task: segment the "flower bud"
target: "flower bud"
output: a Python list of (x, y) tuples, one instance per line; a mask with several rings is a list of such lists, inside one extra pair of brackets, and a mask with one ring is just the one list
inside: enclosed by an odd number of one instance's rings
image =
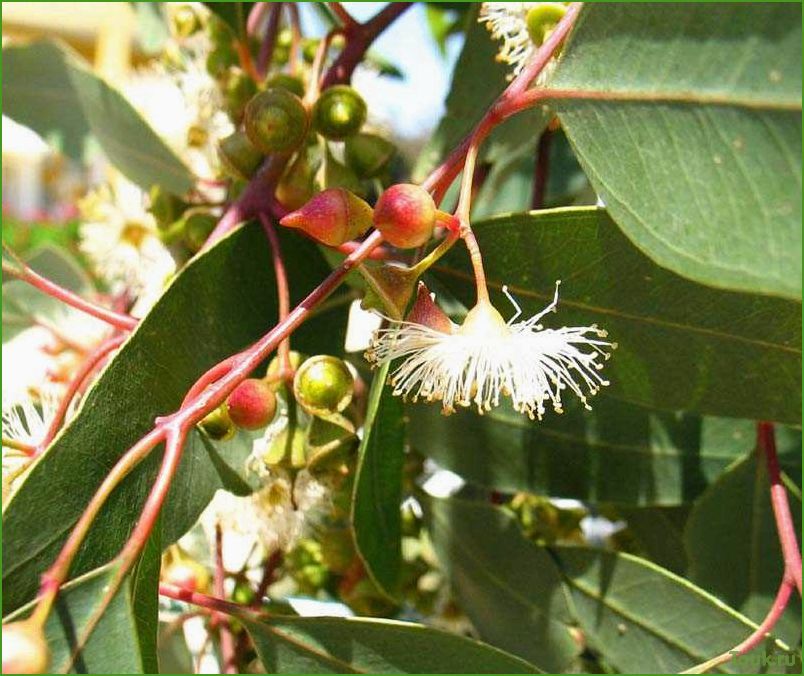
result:
[(382, 172), (396, 152), (395, 146), (389, 141), (379, 136), (365, 133), (359, 133), (348, 138), (345, 142), (345, 158), (348, 166), (361, 178), (373, 178)]
[(225, 441), (233, 438), (236, 432), (235, 427), (230, 418), (225, 404), (217, 408), (200, 421), (199, 426), (211, 439), (219, 441)]
[(149, 191), (149, 203), (148, 210), (155, 219), (158, 229), (162, 230), (170, 227), (181, 215), (188, 205), (176, 196), (157, 185), (153, 185)]
[(218, 154), (224, 171), (233, 178), (248, 180), (256, 171), (262, 161), (263, 155), (251, 142), (243, 131), (238, 130), (220, 141), (218, 145)]
[(247, 379), (238, 385), (229, 396), (226, 404), (230, 419), (238, 427), (249, 430), (256, 430), (264, 427), (273, 419), (276, 412), (277, 404), (275, 394), (267, 383), (259, 379)]
[(307, 159), (306, 153), (302, 152), (288, 168), (277, 185), (275, 192), (276, 199), (287, 209), (295, 210), (300, 208), (312, 198), (315, 189), (314, 182), (314, 172)]
[(313, 108), (312, 114), (313, 124), (317, 132), (331, 140), (342, 140), (359, 131), (367, 118), (367, 106), (362, 97), (351, 87), (344, 85), (335, 85), (327, 89), (320, 95)]
[[(272, 380), (271, 385), (272, 389), (275, 390), (282, 385), (281, 381), (274, 380), (279, 372), (281, 361), (279, 356), (275, 356), (270, 362), (266, 371), (266, 379)], [(290, 351), (290, 367), (295, 371), (307, 358), (306, 356), (296, 351)]]
[(389, 243), (400, 248), (413, 248), (425, 244), (431, 237), (435, 225), (437, 208), (429, 193), (418, 185), (408, 184), (398, 184), (390, 187), (381, 195), (375, 207), (373, 220), (375, 226)]
[(529, 10), (526, 16), (526, 24), (528, 33), (532, 41), (536, 46), (540, 46), (564, 15), (566, 12), (567, 8), (563, 3), (555, 2), (541, 2), (535, 4), (533, 8)]
[(297, 148), (303, 141), (307, 133), (308, 125), (308, 116), (301, 99), (285, 89), (273, 88), (257, 94), (246, 106), (245, 117), (245, 130), (252, 143), (264, 153), (288, 153)]
[(224, 76), (230, 67), (235, 66), (238, 62), (237, 52), (230, 46), (225, 44), (221, 44), (210, 51), (206, 60), (206, 70), (212, 77), (217, 78)]
[(235, 67), (230, 69), (227, 76), (223, 92), (226, 109), (230, 116), (234, 121), (238, 121), (242, 119), (247, 104), (256, 93), (257, 89), (256, 84), (253, 79), (239, 68)]
[(305, 87), (301, 78), (284, 73), (277, 73), (269, 78), (266, 83), (266, 88), (282, 88), (300, 97), (304, 95), (305, 91)]
[(46, 673), (50, 665), (50, 651), (41, 627), (27, 620), (5, 623), (2, 628), (2, 674), (33, 674)]
[(299, 229), (318, 241), (329, 246), (337, 246), (362, 235), (371, 226), (372, 216), (372, 209), (367, 203), (347, 190), (340, 188), (333, 188), (321, 192), (299, 209), (287, 215), (280, 220), (281, 225)]
[(406, 318), (407, 322), (419, 324), (444, 333), (454, 333), (455, 325), (443, 311), (438, 307), (431, 296), (430, 291), (423, 282), (419, 282), (418, 286), (416, 299), (409, 313)]
[(218, 221), (217, 217), (208, 211), (201, 209), (192, 209), (185, 213), (185, 223), (183, 235), (185, 244), (191, 251), (196, 252), (201, 249), (214, 229)]
[(351, 372), (343, 360), (327, 355), (317, 355), (306, 360), (297, 371), (294, 379), (293, 388), (295, 398), (305, 411), (314, 416), (325, 417), (342, 412), (351, 402), (354, 391), (354, 379)]

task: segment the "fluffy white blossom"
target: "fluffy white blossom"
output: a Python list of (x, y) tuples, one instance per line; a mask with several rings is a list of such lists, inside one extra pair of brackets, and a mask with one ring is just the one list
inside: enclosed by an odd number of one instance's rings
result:
[[(534, 41), (528, 28), (528, 15), (530, 11), (542, 7), (559, 6), (567, 3), (509, 2), (486, 2), (481, 5), (478, 21), (486, 24), (494, 39), (502, 42), (496, 59), (513, 67), (513, 75), (517, 75), (531, 58), (538, 46)], [(536, 84), (540, 84), (546, 79), (548, 71), (552, 68), (552, 61), (541, 74)]]
[(156, 223), (152, 215), (145, 210), (145, 195), (137, 186), (121, 179), (110, 185), (102, 186), (82, 200), (80, 207), (83, 222), (80, 228), (80, 247), (89, 259), (97, 274), (103, 278), (115, 293), (126, 291), (136, 298), (155, 287), (160, 289), (169, 276), (175, 271), (175, 262), (158, 235)]
[(366, 357), (376, 364), (400, 359), (404, 360), (389, 377), (394, 394), (415, 400), (441, 401), (444, 413), (452, 413), (457, 406), (468, 407), (474, 405), (481, 414), (499, 405), (502, 396), (509, 396), (515, 410), (542, 419), (547, 402), (558, 412), (562, 412), (562, 392), (569, 389), (589, 408), (586, 394), (593, 395), (608, 383), (599, 373), (602, 363), (609, 355), (605, 348), (613, 348), (617, 345), (603, 340), (608, 334), (595, 326), (546, 329), (539, 322), (548, 312), (555, 311), (558, 299), (558, 283), (554, 299), (544, 310), (524, 321), (516, 321), (521, 313), (512, 297), (517, 312), (507, 324), (490, 303), (480, 303), (469, 312), (463, 324), (448, 331), (440, 331), (418, 323), (398, 322), (389, 328), (378, 331)]

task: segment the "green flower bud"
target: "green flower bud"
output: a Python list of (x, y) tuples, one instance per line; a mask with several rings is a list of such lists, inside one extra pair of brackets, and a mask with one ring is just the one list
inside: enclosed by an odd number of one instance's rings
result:
[(351, 402), (354, 391), (354, 379), (350, 370), (342, 360), (328, 355), (318, 355), (306, 360), (297, 371), (294, 380), (293, 389), (296, 400), (308, 414), (325, 418), (330, 415), (342, 412)]
[(348, 166), (361, 178), (373, 178), (380, 174), (387, 165), (396, 152), (395, 146), (389, 141), (379, 136), (366, 133), (358, 133), (345, 140), (345, 158)]
[(224, 76), (231, 67), (237, 65), (238, 61), (238, 56), (234, 49), (228, 45), (221, 45), (211, 50), (208, 55), (206, 61), (206, 67), (207, 71), (212, 77), (217, 78)]
[(301, 78), (283, 73), (277, 73), (269, 78), (266, 83), (266, 88), (282, 88), (300, 97), (304, 97), (305, 89), (304, 83)]
[(188, 204), (169, 192), (157, 185), (153, 185), (149, 191), (149, 203), (148, 210), (154, 218), (159, 229), (162, 230), (169, 228), (180, 216), (188, 206)]
[(316, 131), (326, 138), (333, 140), (342, 140), (358, 132), (366, 120), (367, 114), (367, 107), (365, 102), (355, 89), (345, 85), (335, 85), (322, 92), (315, 104), (312, 113), (313, 123)]
[(216, 226), (218, 221), (218, 217), (203, 209), (192, 209), (185, 213), (185, 223), (183, 236), (185, 244), (191, 251), (196, 252), (201, 249)]
[(229, 416), (228, 411), (225, 405), (221, 405), (200, 421), (199, 426), (211, 439), (219, 441), (225, 441), (235, 437), (236, 429)]
[[(266, 379), (272, 379), (276, 377), (279, 371), (280, 365), (280, 360), (278, 356), (275, 356), (270, 362), (266, 371)], [(295, 351), (291, 351), (289, 357), (291, 367), (294, 371), (298, 369), (301, 364), (307, 359), (307, 356)], [(274, 389), (281, 387), (281, 382), (277, 381), (273, 381), (271, 384)]]
[(2, 628), (2, 674), (32, 674), (47, 673), (50, 665), (50, 651), (42, 628), (29, 620), (6, 623)]
[(257, 93), (257, 86), (253, 79), (245, 73), (239, 68), (235, 67), (230, 69), (227, 75), (223, 93), (227, 111), (232, 119), (237, 122), (242, 119), (246, 106), (251, 99)]
[(252, 143), (264, 153), (289, 153), (301, 145), (307, 133), (309, 122), (307, 112), (300, 98), (285, 89), (273, 88), (256, 95), (246, 106), (245, 117), (245, 130)]
[(295, 210), (300, 208), (312, 198), (314, 191), (314, 172), (307, 159), (306, 154), (302, 152), (288, 168), (277, 185), (275, 192), (275, 196), (282, 205), (289, 209)]
[(306, 38), (302, 40), (302, 55), (304, 60), (308, 63), (313, 63), (318, 49), (319, 40), (314, 38)]
[(251, 142), (245, 132), (238, 130), (218, 143), (218, 154), (224, 171), (233, 178), (248, 180), (258, 169), (264, 156)]
[(526, 24), (529, 35), (532, 41), (536, 46), (540, 46), (546, 39), (566, 12), (567, 8), (565, 4), (556, 2), (537, 2), (533, 8), (529, 10), (526, 16)]

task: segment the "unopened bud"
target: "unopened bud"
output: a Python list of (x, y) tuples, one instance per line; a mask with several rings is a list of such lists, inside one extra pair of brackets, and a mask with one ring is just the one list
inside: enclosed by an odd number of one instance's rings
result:
[(419, 324), (444, 333), (453, 333), (455, 325), (443, 311), (436, 304), (424, 282), (419, 282), (418, 286), (416, 299), (409, 313), (406, 318), (407, 322)]
[(221, 140), (218, 145), (218, 153), (223, 169), (233, 178), (248, 180), (256, 171), (262, 161), (263, 155), (251, 142), (244, 132), (239, 130)]
[(299, 97), (285, 89), (279, 88), (272, 88), (256, 95), (246, 106), (245, 117), (245, 130), (252, 143), (264, 153), (288, 153), (300, 146), (307, 133), (308, 125), (308, 117), (304, 105)]
[(364, 234), (372, 224), (372, 209), (366, 202), (347, 190), (340, 188), (333, 188), (321, 192), (299, 209), (285, 216), (280, 222), (283, 226), (299, 229), (318, 241), (329, 246), (337, 246)]
[(379, 197), (374, 212), (374, 225), (389, 243), (400, 248), (411, 248), (423, 245), (431, 238), (436, 221), (437, 210), (431, 195), (418, 185), (408, 184), (398, 184), (390, 187)]
[(227, 409), (232, 422), (239, 427), (249, 430), (254, 430), (263, 428), (273, 419), (277, 408), (276, 397), (269, 384), (262, 380), (256, 379), (247, 379), (238, 385), (227, 398)]
[(299, 367), (294, 378), (293, 389), (296, 400), (305, 410), (312, 415), (323, 417), (342, 412), (351, 402), (354, 391), (354, 377), (343, 360), (329, 355), (318, 355), (308, 359)]
[(342, 140), (358, 132), (366, 120), (367, 114), (367, 107), (365, 102), (358, 92), (351, 87), (344, 85), (335, 85), (327, 89), (320, 95), (313, 108), (312, 115), (314, 127), (318, 133), (331, 140)]

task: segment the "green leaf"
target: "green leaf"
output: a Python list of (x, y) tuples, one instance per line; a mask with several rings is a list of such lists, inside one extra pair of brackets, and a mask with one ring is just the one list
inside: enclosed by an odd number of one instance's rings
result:
[(616, 514), (627, 521), (627, 532), (633, 539), (639, 550), (639, 555), (678, 575), (685, 575), (688, 564), (683, 538), (683, 529), (691, 509), (689, 504), (678, 507), (643, 507), (619, 508)]
[(271, 673), (462, 673), (538, 673), (538, 669), (518, 658), (477, 641), (413, 623), (382, 620), (275, 616), (261, 621), (244, 621), (264, 668)]
[[(528, 317), (545, 307), (553, 297), (555, 280), (562, 279), (557, 318), (547, 317), (543, 322), (548, 326), (600, 324), (619, 345), (604, 371), (611, 383), (605, 394), (651, 407), (796, 423), (801, 420), (801, 303), (784, 299), (709, 288), (689, 281), (656, 265), (629, 242), (601, 208), (569, 208), (500, 217), (474, 225), (492, 291), (499, 291), (505, 283)], [(473, 276), (464, 247), (456, 247), (432, 269), (446, 287), (467, 304), (474, 300)], [(504, 315), (513, 314), (509, 301), (499, 294), (494, 299)]]
[(545, 550), (534, 546), (523, 538), (515, 521), (505, 512), (480, 504), (457, 499), (431, 499), (426, 502), (429, 527), (439, 561), (449, 578), (456, 598), (483, 640), (526, 659), (551, 673), (562, 672), (581, 651), (570, 631), (572, 620), (567, 594), (555, 563)]
[[(436, 404), (408, 405), (410, 443), (413, 447), (474, 484), (504, 492), (526, 492), (629, 506), (679, 505), (694, 499), (739, 457), (753, 450), (755, 427), (749, 422), (654, 411), (601, 396), (589, 412), (575, 402), (561, 415), (547, 414), (542, 422), (534, 421), (504, 405), (480, 417), (470, 410), (444, 417)], [(800, 455), (794, 439), (784, 439), (782, 462), (794, 475), (800, 473)]]
[(794, 298), (801, 298), (801, 44), (801, 6), (796, 4), (590, 4), (584, 8), (549, 87), (596, 94), (594, 101), (575, 97), (552, 102), (585, 170), (616, 222), (631, 240), (659, 264), (692, 279), (713, 286)]
[(246, 20), (251, 9), (255, 3), (251, 2), (205, 2), (204, 4), (211, 12), (219, 17), (230, 27), (233, 32), (234, 36), (245, 35), (245, 26)]
[[(19, 280), (11, 280), (2, 286), (3, 322), (2, 339), (6, 342), (34, 324), (35, 319), (42, 319), (57, 323), (65, 317), (65, 306), (58, 300)], [(48, 244), (37, 249), (26, 257), (26, 262), (32, 269), (63, 287), (83, 295), (92, 293), (93, 289), (90, 279), (75, 260), (65, 249)]]
[[(127, 580), (116, 595), (73, 664), (72, 673), (116, 674), (155, 673), (156, 665), (155, 643), (141, 634), (143, 621), (149, 622), (154, 633), (157, 625), (155, 585), (153, 591), (153, 613), (147, 617), (137, 617), (138, 602), (135, 591), (136, 576)], [(51, 652), (51, 673), (63, 673), (70, 664), (77, 640), (81, 637), (114, 573), (114, 567), (108, 566), (96, 570), (72, 581), (63, 588), (45, 626), (45, 633)], [(34, 606), (32, 602), (4, 620), (9, 621), (27, 616)], [(158, 576), (159, 555), (156, 551), (156, 571)], [(149, 652), (143, 652), (143, 646), (148, 646)]]
[(360, 445), (355, 481), (351, 519), (357, 550), (372, 580), (390, 597), (394, 597), (398, 590), (401, 568), (401, 491), (405, 436), (404, 409), (400, 398), (394, 397), (386, 386), (388, 367), (387, 363), (374, 376), (369, 397), (362, 441)]
[[(711, 592), (756, 622), (761, 622), (771, 606), (783, 576), (784, 565), (771, 503), (769, 483), (765, 464), (755, 453), (743, 459), (726, 473), (697, 500), (686, 527), (684, 537), (691, 562), (689, 576), (692, 581)], [(801, 629), (800, 605), (791, 603), (774, 631), (784, 640), (792, 643), (797, 642)], [(791, 496), (791, 508), (797, 532), (801, 531), (801, 502)], [(728, 560), (728, 574), (724, 574), (723, 562)]]
[[(509, 68), (495, 60), (499, 44), (491, 38), (487, 28), (477, 21), (477, 10), (473, 5), (473, 10), (468, 13), (465, 43), (455, 68), (444, 116), (419, 157), (413, 174), (415, 182), (420, 182), (471, 131), (491, 104), (502, 92), (508, 83)], [(550, 118), (544, 108), (540, 106), (517, 115), (499, 126), (481, 148), (481, 156), (490, 160), (504, 158), (530, 140), (535, 142)]]
[[(609, 663), (622, 673), (677, 673), (731, 649), (750, 635), (756, 627), (751, 621), (686, 580), (642, 559), (626, 554), (581, 547), (563, 547), (552, 550), (570, 588), (575, 616), (590, 645), (602, 654)], [(750, 673), (751, 664), (743, 660), (726, 663), (720, 669), (733, 673)], [(786, 646), (777, 642), (773, 647), (786, 653)]]
[(194, 180), (189, 170), (148, 125), (121, 93), (91, 71), (81, 58), (66, 47), (49, 42), (38, 42), (27, 45), (3, 48), (3, 65), (2, 95), (5, 102), (4, 113), (16, 121), (32, 128), (44, 136), (58, 135), (64, 152), (75, 159), (82, 159), (85, 137), (90, 133), (95, 136), (111, 162), (132, 181), (146, 190), (155, 183), (180, 195), (192, 187)]
[[(176, 411), (190, 385), (213, 364), (251, 344), (277, 322), (277, 303), (270, 248), (260, 227), (255, 223), (239, 228), (184, 268), (86, 394), (80, 411), (31, 470), (3, 512), (3, 601), (5, 613), (30, 600), (36, 592), (39, 574), (52, 562), (67, 535), (106, 473), (126, 450), (152, 427), (155, 417)], [(134, 523), (151, 484), (158, 460), (158, 451), (119, 486), (94, 525), (73, 566), (76, 576), (108, 562), (118, 551)], [(222, 477), (196, 434), (192, 434), (163, 513), (162, 542), (166, 546), (184, 533), (194, 522), (215, 491), (232, 477)], [(330, 270), (313, 243), (280, 229), (279, 234), (289, 274), (292, 299), (296, 303), (326, 276)], [(310, 353), (328, 352), (343, 339), (346, 318), (341, 308), (322, 312), (293, 335), (293, 348)], [(217, 452), (234, 468), (243, 461), (225, 454), (227, 447), (221, 444)]]

